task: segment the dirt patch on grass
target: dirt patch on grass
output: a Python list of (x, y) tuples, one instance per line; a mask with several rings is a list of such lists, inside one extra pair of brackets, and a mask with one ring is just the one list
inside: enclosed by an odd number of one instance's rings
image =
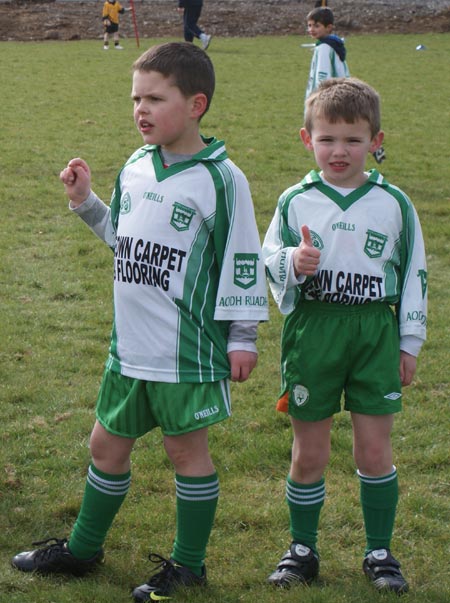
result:
[[(102, 37), (101, 13), (103, 4), (102, 0), (52, 0), (0, 0), (0, 40), (56, 40), (97, 39)], [(330, 0), (328, 3), (335, 13), (337, 34), (346, 35), (350, 33), (378, 32), (413, 33), (450, 31), (450, 1), (438, 0), (419, 1), (407, 0)], [(200, 24), (210, 33), (219, 36), (249, 37), (259, 35), (274, 35), (301, 34), (305, 32), (305, 17), (316, 3), (312, 0), (205, 0)], [(176, 0), (134, 0), (139, 35), (142, 37), (182, 37), (182, 23)], [(127, 13), (121, 17), (121, 35), (125, 38), (134, 36), (132, 13)], [(128, 0), (122, 0), (123, 6), (128, 6)]]

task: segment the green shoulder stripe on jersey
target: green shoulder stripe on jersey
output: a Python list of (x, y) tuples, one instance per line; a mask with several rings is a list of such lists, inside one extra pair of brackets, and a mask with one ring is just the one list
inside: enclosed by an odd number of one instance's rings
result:
[[(374, 170), (374, 172), (379, 175), (382, 181), (377, 183), (384, 188), (384, 190), (394, 198), (398, 204), (402, 215), (402, 221), (403, 227), (401, 232), (400, 249), (400, 256), (401, 260), (400, 267), (401, 291), (403, 292), (404, 286), (408, 279), (410, 271), (410, 267), (415, 241), (415, 219), (413, 206), (408, 196), (399, 188), (391, 184), (384, 178)], [(399, 309), (397, 306), (397, 313)]]
[[(179, 307), (178, 371), (181, 375), (202, 367), (203, 372), (200, 376), (200, 382), (219, 380), (225, 377), (224, 371), (226, 364), (226, 348), (213, 347), (208, 341), (227, 341), (223, 334), (228, 328), (227, 323), (214, 320), (214, 313), (211, 309), (215, 308), (217, 289), (231, 225), (235, 215), (236, 194), (234, 178), (229, 166), (224, 162), (211, 161), (203, 163), (213, 179), (216, 195), (216, 212), (203, 221), (197, 232), (189, 257), (183, 300)], [(186, 346), (188, 341), (191, 348), (189, 353), (180, 353), (181, 346)], [(200, 330), (208, 332), (209, 338), (200, 337)], [(222, 367), (222, 374), (217, 373), (217, 367)], [(214, 228), (214, 224), (220, 224), (220, 228)], [(182, 364), (180, 358), (185, 358)]]
[(195, 156), (199, 159), (197, 160), (206, 161), (222, 161), (228, 158), (228, 155), (223, 141), (217, 140), (215, 138), (211, 138), (207, 139), (202, 137), (207, 147)]
[(321, 182), (322, 182), (321, 178), (316, 170), (312, 170), (307, 174), (306, 174), (300, 183), (301, 188), (307, 188), (308, 186), (317, 184)]
[(214, 183), (216, 194), (216, 221), (222, 227), (214, 230), (215, 249), (219, 265), (221, 265), (226, 250), (229, 232), (234, 221), (236, 204), (236, 186), (233, 173), (229, 166), (226, 162), (209, 162), (204, 164), (210, 173)]
[(113, 323), (110, 342), (109, 355), (105, 366), (110, 370), (120, 373), (121, 371), (120, 361), (118, 360), (117, 343), (117, 335), (115, 321), (113, 319)]
[(120, 211), (121, 190), (120, 181), (120, 177), (122, 172), (124, 168), (122, 168), (117, 176), (115, 181), (115, 185), (111, 200), (110, 206), (111, 212), (111, 221), (114, 231), (117, 232), (117, 228), (119, 219)]
[(285, 195), (280, 198), (279, 205), (280, 216), (281, 216), (279, 227), (279, 235), (284, 247), (297, 247), (300, 243), (300, 237), (296, 230), (289, 226), (289, 219), (288, 214), (291, 201), (305, 190), (304, 188), (301, 187), (293, 189)]
[(134, 152), (125, 163), (124, 167), (130, 165), (134, 163), (143, 157), (149, 152), (153, 151), (156, 147), (155, 145), (145, 145)]
[(329, 53), (331, 63), (332, 77), (336, 77), (337, 72), (336, 67), (336, 61), (337, 53), (333, 50), (331, 46), (330, 47), (333, 51)]

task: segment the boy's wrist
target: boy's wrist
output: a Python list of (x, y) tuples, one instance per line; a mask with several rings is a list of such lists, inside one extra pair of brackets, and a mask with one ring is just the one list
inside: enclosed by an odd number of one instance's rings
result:
[(421, 348), (424, 342), (424, 340), (414, 335), (404, 335), (400, 337), (400, 351), (408, 354), (415, 357), (419, 355)]
[(84, 199), (80, 200), (72, 199), (72, 197), (69, 201), (69, 207), (71, 210), (75, 210), (79, 208), (83, 205), (90, 200), (92, 205), (92, 203), (96, 197), (95, 192), (94, 194), (92, 190), (90, 190), (88, 194)]
[(242, 351), (249, 352), (257, 354), (257, 348), (256, 343), (247, 342), (229, 341), (227, 345), (227, 353), (235, 351)]

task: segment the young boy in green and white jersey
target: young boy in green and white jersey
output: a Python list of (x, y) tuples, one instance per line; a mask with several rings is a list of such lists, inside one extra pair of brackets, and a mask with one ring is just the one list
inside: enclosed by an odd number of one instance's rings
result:
[(44, 573), (62, 572), (81, 575), (94, 568), (103, 558), (103, 541), (130, 487), (130, 455), (136, 439), (156, 427), (161, 427), (165, 450), (176, 471), (177, 528), (170, 559), (151, 553), (150, 560), (157, 565), (151, 578), (132, 592), (135, 601), (167, 600), (178, 586), (203, 585), (206, 581), (204, 558), (218, 500), (219, 482), (208, 448), (208, 427), (230, 416), (229, 380), (245, 381), (257, 363), (256, 336), (257, 322), (269, 319), (264, 266), (251, 196), (246, 177), (228, 157), (223, 141), (200, 136), (199, 122), (210, 106), (215, 84), (214, 68), (206, 53), (190, 43), (167, 43), (149, 49), (134, 63), (132, 91), (135, 123), (146, 144), (131, 156), (119, 173), (109, 208), (92, 192), (89, 166), (82, 160), (74, 158), (60, 174), (73, 209), (114, 252), (114, 321), (109, 354), (97, 402), (97, 417), (90, 443), (92, 457), (82, 507), (69, 539), (50, 539), (40, 548), (16, 555), (11, 563), (20, 570)]
[(416, 358), (426, 337), (427, 297), (426, 257), (419, 219), (408, 197), (375, 170), (364, 171), (367, 154), (376, 150), (381, 144), (379, 95), (368, 85), (354, 78), (338, 78), (325, 81), (307, 100), (304, 126), (300, 133), (305, 147), (313, 152), (320, 171), (312, 171), (282, 194), (263, 244), (263, 255), (272, 292), (281, 312), (287, 315), (283, 328), (281, 348), (282, 387), (277, 409), (289, 413), (293, 429), (292, 460), (286, 486), (286, 497), (290, 515), (291, 546), (268, 581), (281, 587), (296, 583), (310, 583), (320, 571), (317, 538), (320, 512), (325, 500), (324, 472), (329, 460), (333, 415), (341, 410), (341, 395), (344, 394), (344, 408), (351, 413), (355, 456), (366, 535), (363, 569), (378, 590), (407, 592), (408, 586), (390, 549), (398, 496), (398, 484), (390, 437), (395, 414), (401, 410), (401, 386), (411, 384), (416, 368)]
[(310, 67), (310, 71), (305, 96), (305, 101), (322, 81), (334, 77), (349, 77), (350, 75), (346, 59), (346, 50), (343, 39), (333, 33), (334, 25), (334, 15), (330, 8), (321, 6), (315, 8), (307, 14), (307, 30), (309, 35), (316, 41)]

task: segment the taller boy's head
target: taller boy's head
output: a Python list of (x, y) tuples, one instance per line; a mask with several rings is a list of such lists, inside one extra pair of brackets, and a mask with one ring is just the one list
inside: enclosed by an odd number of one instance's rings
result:
[(190, 43), (167, 43), (150, 48), (133, 64), (132, 98), (134, 102), (134, 117), (136, 125), (146, 144), (159, 145), (167, 151), (177, 154), (192, 155), (200, 151), (205, 145), (199, 133), (199, 122), (208, 109), (213, 95), (215, 83), (214, 69), (208, 55), (202, 50)]
[(306, 102), (304, 127), (310, 133), (314, 130), (314, 121), (320, 118), (332, 123), (343, 121), (351, 125), (360, 120), (368, 122), (372, 138), (380, 131), (381, 116), (380, 111), (380, 101), (378, 93), (366, 83), (356, 78), (332, 78), (322, 82), (317, 90), (310, 95)]
[(208, 54), (192, 43), (178, 42), (159, 44), (151, 48), (142, 54), (133, 65), (133, 71), (149, 72), (153, 71), (172, 79), (173, 83), (186, 98), (202, 92), (207, 101), (204, 113), (208, 110), (214, 93), (215, 85), (215, 77), (214, 68)]
[(333, 13), (329, 7), (318, 7), (309, 12), (307, 16), (307, 29), (309, 34), (316, 39), (320, 39), (332, 33), (334, 26), (334, 18)]

